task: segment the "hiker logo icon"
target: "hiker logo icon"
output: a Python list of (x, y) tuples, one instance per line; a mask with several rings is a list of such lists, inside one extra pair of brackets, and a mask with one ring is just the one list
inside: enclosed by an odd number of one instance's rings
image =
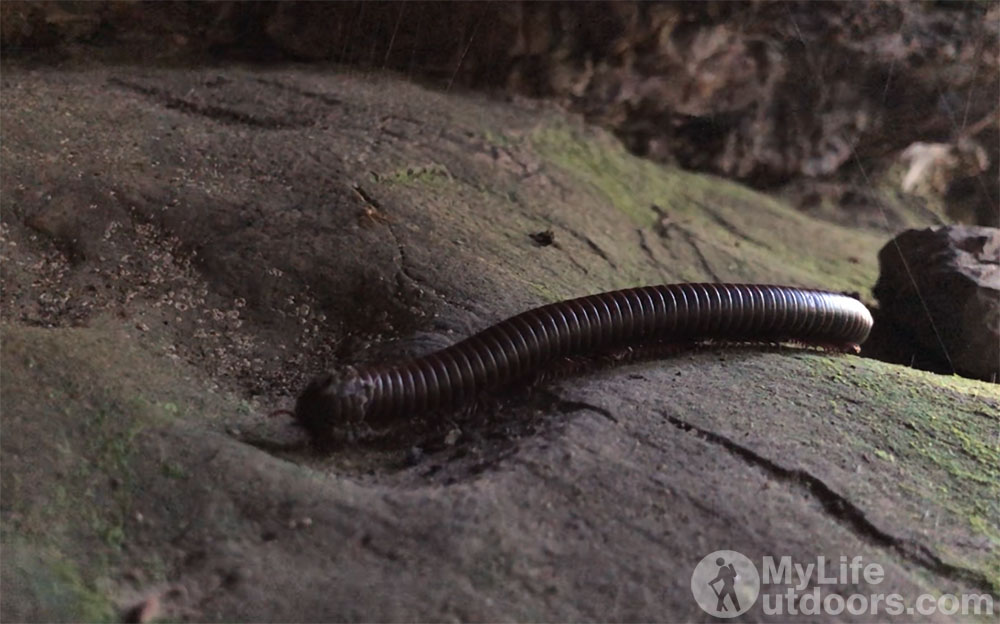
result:
[(709, 554), (700, 561), (693, 571), (691, 579), (691, 587), (694, 598), (702, 610), (711, 615), (721, 618), (731, 618), (742, 614), (749, 610), (757, 600), (760, 588), (760, 577), (757, 569), (751, 561), (739, 552), (728, 550), (720, 550)]

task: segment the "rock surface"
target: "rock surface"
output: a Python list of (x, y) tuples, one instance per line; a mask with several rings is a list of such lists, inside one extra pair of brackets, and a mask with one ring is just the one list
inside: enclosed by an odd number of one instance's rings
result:
[[(894, 166), (895, 156), (913, 142), (975, 142), (988, 152), (990, 166), (961, 175), (946, 189), (950, 206), (964, 206), (953, 214), (997, 226), (996, 202), (1000, 188), (995, 172), (1000, 161), (997, 103), (1000, 92), (1000, 7), (995, 3), (780, 2), (612, 3), (508, 2), (472, 3), (406, 2), (157, 3), (109, 2), (68, 3), (6, 0), (1, 7), (3, 52), (28, 56), (42, 51), (59, 58), (170, 62), (230, 59), (331, 61), (369, 68), (391, 69), (445, 86), (465, 85), (549, 98), (615, 132), (636, 154), (745, 181), (757, 187), (820, 178), (866, 189)], [(803, 199), (820, 192), (827, 200), (852, 202), (848, 193), (825, 194), (834, 187), (813, 184)]]
[(980, 379), (996, 381), (1000, 378), (1000, 229), (966, 226), (951, 226), (906, 231), (888, 243), (879, 253), (880, 275), (874, 291), (881, 308), (880, 319), (890, 323), (911, 340), (926, 357), (945, 362), (955, 371)]
[[(649, 282), (704, 280), (772, 281), (864, 292), (873, 281), (881, 234), (822, 223), (740, 186), (636, 160), (612, 138), (541, 104), (437, 93), (395, 78), (299, 67), (180, 69), (96, 68), (56, 71), (7, 64), (0, 93), (2, 332), (2, 538), (0, 620), (87, 620), (157, 611), (166, 619), (226, 621), (551, 620), (696, 620), (705, 618), (690, 597), (690, 574), (698, 560), (716, 548), (809, 561), (859, 555), (886, 568), (883, 583), (859, 585), (860, 593), (998, 592), (1000, 457), (996, 445), (1000, 392), (993, 386), (852, 357), (793, 350), (708, 350), (586, 375), (489, 398), (476, 411), (406, 424), (384, 441), (317, 454), (282, 420), (262, 416), (288, 401), (311, 374), (341, 363), (395, 357), (440, 346), (515, 312), (556, 299)], [(811, 622), (879, 619), (844, 614), (812, 617)]]

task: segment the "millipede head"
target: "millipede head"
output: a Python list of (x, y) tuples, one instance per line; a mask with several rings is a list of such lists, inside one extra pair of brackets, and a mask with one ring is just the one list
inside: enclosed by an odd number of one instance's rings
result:
[(294, 413), (295, 420), (317, 444), (329, 444), (339, 438), (338, 433), (345, 433), (364, 420), (365, 410), (369, 397), (366, 387), (354, 368), (346, 367), (342, 371), (325, 373), (314, 378), (301, 393), (296, 402)]

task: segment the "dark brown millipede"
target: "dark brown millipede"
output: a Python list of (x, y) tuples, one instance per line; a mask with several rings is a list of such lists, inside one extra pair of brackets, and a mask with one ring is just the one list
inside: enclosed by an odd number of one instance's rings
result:
[(378, 426), (399, 418), (468, 402), (478, 394), (539, 371), (560, 358), (600, 354), (619, 349), (667, 343), (708, 341), (773, 343), (789, 341), (844, 350), (855, 350), (867, 337), (873, 322), (868, 309), (854, 297), (831, 292), (772, 285), (695, 283), (630, 288), (563, 301), (535, 308), (500, 322), (449, 347), (400, 363), (344, 369), (314, 378), (298, 398), (294, 413), (295, 419), (315, 439), (328, 439), (337, 425), (365, 423)]

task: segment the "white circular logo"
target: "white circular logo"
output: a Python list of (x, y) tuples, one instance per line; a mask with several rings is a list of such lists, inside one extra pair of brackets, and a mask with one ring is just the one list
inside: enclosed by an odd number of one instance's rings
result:
[(721, 618), (731, 618), (742, 614), (749, 610), (757, 600), (760, 588), (760, 579), (758, 571), (752, 562), (739, 552), (728, 550), (720, 550), (709, 554), (700, 561), (693, 571), (691, 579), (691, 588), (693, 596), (702, 610), (713, 616)]

